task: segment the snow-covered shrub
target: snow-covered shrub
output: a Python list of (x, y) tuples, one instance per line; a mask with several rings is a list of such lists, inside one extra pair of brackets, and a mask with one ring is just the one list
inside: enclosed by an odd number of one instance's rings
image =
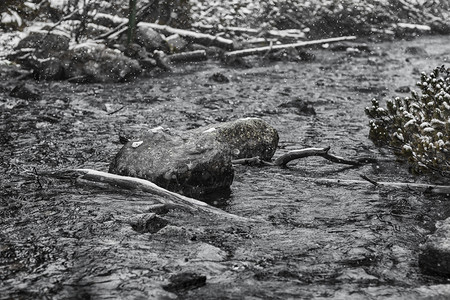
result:
[(437, 172), (446, 177), (450, 177), (450, 70), (443, 66), (434, 69), (430, 74), (422, 73), (420, 80), (417, 84), (421, 91), (421, 95), (415, 91), (411, 92), (411, 97), (400, 98), (398, 97), (387, 101), (386, 108), (381, 107), (376, 99), (372, 100), (372, 106), (366, 108), (366, 113), (370, 118), (370, 127), (369, 138), (378, 146), (387, 146), (393, 149), (395, 153), (407, 159), (411, 164), (413, 172)]

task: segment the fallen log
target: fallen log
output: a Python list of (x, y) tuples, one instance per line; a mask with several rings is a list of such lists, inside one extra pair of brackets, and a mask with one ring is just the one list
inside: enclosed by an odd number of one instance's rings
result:
[(170, 62), (189, 62), (202, 61), (207, 60), (207, 54), (205, 50), (196, 50), (194, 51), (178, 53), (167, 56)]
[(290, 44), (285, 44), (272, 46), (268, 46), (256, 48), (246, 49), (233, 51), (225, 53), (224, 56), (225, 59), (229, 59), (259, 54), (265, 54), (277, 51), (282, 49), (295, 48), (301, 48), (306, 46), (336, 42), (350, 40), (355, 40), (357, 36), (343, 36), (345, 37), (330, 38), (311, 41), (307, 41), (294, 43)]
[(357, 185), (373, 185), (379, 187), (413, 190), (418, 192), (434, 194), (439, 194), (450, 195), (450, 186), (415, 183), (391, 182), (379, 182), (371, 180), (349, 180), (337, 179), (321, 178), (303, 177), (299, 177), (302, 179), (316, 183), (320, 183), (329, 184), (329, 183), (342, 185), (346, 186)]
[(270, 37), (278, 38), (283, 39), (283, 38), (296, 39), (305, 39), (305, 33), (298, 29), (294, 29), (276, 30), (274, 29), (265, 31), (261, 29), (250, 28), (242, 27), (229, 26), (223, 27), (215, 27), (211, 25), (197, 25), (194, 27), (200, 30), (206, 30), (216, 32), (224, 31), (228, 32), (232, 32), (240, 34), (245, 34), (253, 36), (262, 35), (260, 34)]
[(195, 43), (196, 43), (208, 46), (216, 46), (222, 48), (226, 50), (234, 50), (234, 44), (233, 40), (220, 37), (221, 36), (215, 36), (208, 34), (200, 33), (183, 29), (174, 28), (166, 25), (161, 25), (153, 23), (141, 22), (140, 25), (146, 27), (148, 27), (163, 33), (167, 35), (177, 34)]
[(209, 205), (207, 203), (172, 192), (161, 187), (147, 180), (138, 178), (118, 175), (90, 169), (73, 169), (75, 170), (70, 170), (45, 173), (41, 173), (38, 175), (45, 175), (62, 179), (75, 179), (82, 183), (89, 182), (117, 187), (134, 190), (139, 190), (161, 197), (156, 200), (162, 204), (167, 206), (183, 208), (193, 212), (201, 212), (216, 216), (239, 221), (256, 221), (251, 219), (228, 213), (222, 210)]

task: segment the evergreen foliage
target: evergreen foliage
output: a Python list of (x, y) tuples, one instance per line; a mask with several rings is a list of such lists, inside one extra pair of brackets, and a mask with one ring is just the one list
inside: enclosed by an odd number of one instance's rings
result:
[(436, 172), (445, 177), (450, 177), (450, 70), (443, 66), (434, 69), (430, 74), (422, 73), (420, 80), (417, 84), (421, 91), (421, 95), (414, 90), (409, 97), (401, 98), (397, 97), (386, 101), (386, 108), (381, 107), (376, 99), (372, 99), (372, 106), (366, 108), (366, 113), (370, 118), (370, 129), (369, 138), (378, 146), (388, 146), (398, 155), (407, 159), (415, 173), (430, 172)]

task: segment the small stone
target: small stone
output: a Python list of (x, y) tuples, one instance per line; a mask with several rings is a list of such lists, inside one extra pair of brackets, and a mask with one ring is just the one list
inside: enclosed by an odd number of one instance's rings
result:
[(402, 87), (397, 87), (399, 88), (395, 89), (395, 92), (402, 93), (407, 93), (411, 92), (411, 90), (409, 86), (400, 86)]
[(183, 50), (187, 47), (188, 43), (188, 42), (178, 34), (175, 34), (170, 36), (165, 39), (172, 53), (184, 51)]
[(197, 249), (196, 259), (198, 259), (202, 261), (223, 261), (227, 258), (227, 253), (221, 249), (217, 247), (210, 245), (211, 244), (201, 243)]
[(41, 99), (41, 92), (31, 85), (24, 83), (22, 83), (18, 85), (10, 92), (10, 96), (26, 100), (37, 100)]
[(133, 217), (129, 219), (128, 223), (132, 226), (133, 230), (134, 230), (140, 233), (155, 233), (159, 231), (170, 223), (165, 219), (160, 217), (154, 213), (143, 213), (145, 214), (140, 214)]
[(296, 108), (296, 113), (300, 115), (316, 115), (316, 112), (314, 108), (311, 103), (307, 101), (303, 101), (302, 99), (295, 99), (293, 100), (279, 105), (279, 107), (284, 108)]
[(425, 49), (422, 48), (417, 46), (411, 46), (413, 47), (408, 47), (405, 49), (405, 53), (408, 54), (417, 56), (421, 56), (426, 57), (428, 54)]
[(206, 277), (207, 276), (191, 272), (185, 272), (174, 275), (169, 279), (170, 283), (162, 287), (166, 290), (172, 292), (184, 292), (206, 285)]
[(230, 81), (226, 76), (221, 73), (215, 73), (209, 77), (209, 80), (218, 83), (229, 83)]
[(148, 51), (146, 52), (152, 53), (156, 50), (160, 50), (168, 52), (169, 48), (167, 44), (158, 32), (157, 32), (146, 24), (141, 22), (137, 26), (136, 33), (136, 37), (135, 39), (138, 44), (143, 47)]
[(336, 278), (336, 280), (340, 281), (361, 282), (365, 282), (378, 281), (378, 278), (372, 275), (367, 274), (365, 270), (361, 268), (357, 268), (355, 269), (347, 269), (343, 271), (341, 275)]

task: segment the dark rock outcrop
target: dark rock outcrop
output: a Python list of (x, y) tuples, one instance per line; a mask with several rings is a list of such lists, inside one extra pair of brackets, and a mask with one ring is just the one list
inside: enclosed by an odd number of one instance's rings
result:
[(449, 218), (437, 224), (437, 230), (432, 234), (428, 236), (426, 242), (422, 245), (419, 257), (419, 265), (424, 273), (443, 276), (450, 277), (450, 218)]
[(197, 196), (223, 189), (228, 189), (233, 182), (234, 172), (231, 161), (233, 159), (258, 156), (265, 160), (270, 160), (276, 149), (278, 141), (277, 131), (262, 120), (254, 118), (249, 118), (182, 132), (175, 132), (167, 130), (151, 130), (140, 134), (138, 138), (130, 140), (118, 153), (110, 166), (111, 173), (142, 178), (149, 180), (164, 188), (190, 196)]

